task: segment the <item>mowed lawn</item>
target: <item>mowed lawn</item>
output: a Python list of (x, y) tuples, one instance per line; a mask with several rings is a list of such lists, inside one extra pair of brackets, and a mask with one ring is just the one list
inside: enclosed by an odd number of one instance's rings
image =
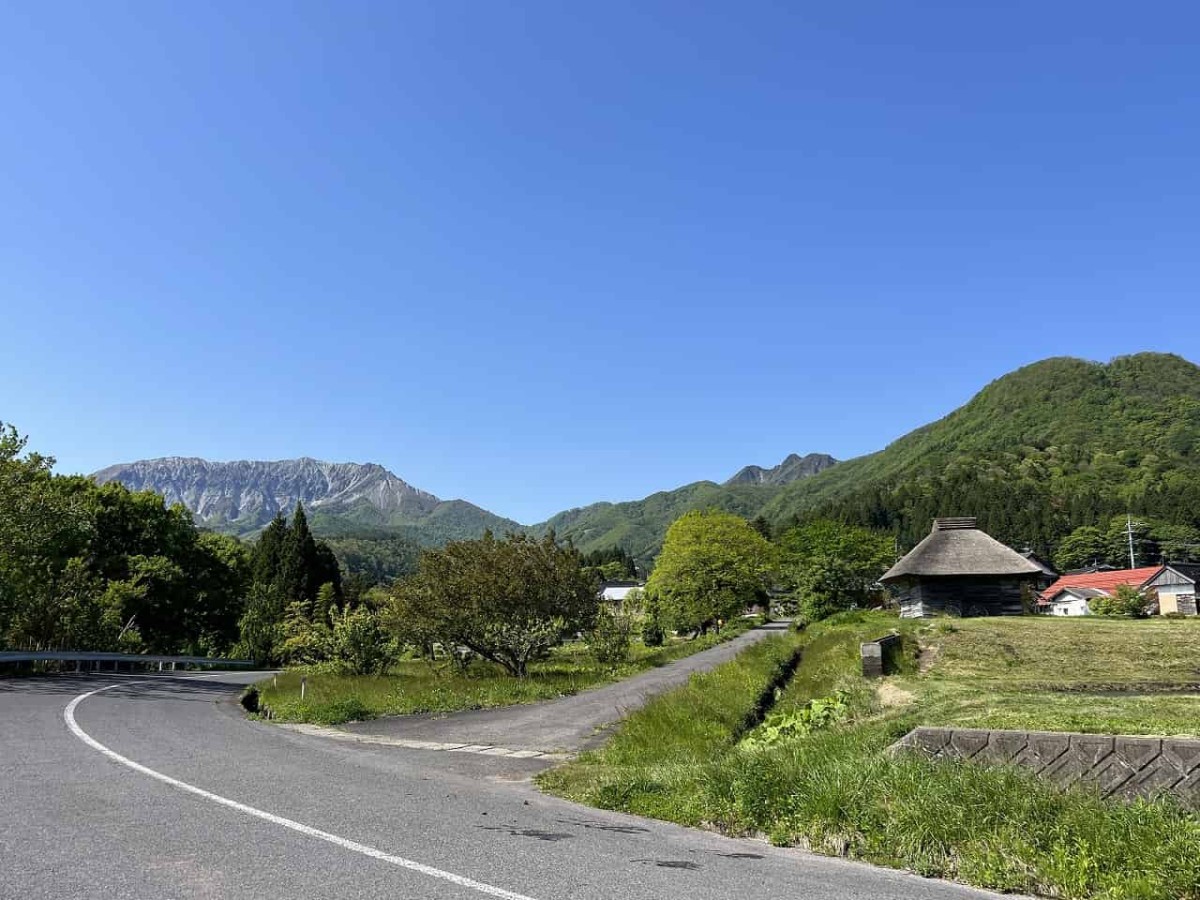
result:
[(955, 724), (967, 727), (1050, 730), (1156, 735), (1200, 735), (1200, 620), (1155, 618), (1140, 620), (1032, 617), (1016, 619), (941, 620), (913, 631), (920, 648), (917, 674), (891, 679), (898, 690), (911, 692), (924, 724)]
[[(390, 715), (440, 713), (507, 706), (553, 699), (628, 677), (707, 649), (744, 632), (758, 620), (739, 620), (726, 627), (721, 634), (694, 639), (670, 638), (663, 647), (647, 647), (635, 639), (627, 662), (617, 665), (597, 663), (585, 643), (572, 642), (555, 649), (549, 658), (532, 664), (526, 678), (511, 677), (499, 666), (478, 659), (463, 673), (443, 661), (433, 663), (418, 659), (401, 660), (382, 676), (360, 676), (337, 674), (318, 667), (291, 669), (257, 684), (260, 711), (279, 721), (332, 725)], [(305, 679), (305, 699), (300, 698), (301, 678)]]
[[(889, 746), (916, 724), (931, 724), (1153, 734), (1200, 734), (1200, 621), (1006, 618), (907, 622), (885, 614), (850, 613), (816, 625), (791, 639), (802, 651), (801, 662), (774, 707), (776, 714), (799, 710), (815, 699), (839, 696), (846, 705), (843, 721), (765, 745), (755, 740), (764, 730), (746, 727), (756, 699), (776, 668), (765, 645), (632, 713), (608, 744), (540, 777), (543, 788), (576, 801), (744, 835), (765, 834), (773, 843), (866, 860), (995, 889), (1053, 897), (1121, 900), (1200, 900), (1200, 817), (1167, 799), (1125, 805), (1079, 789), (1063, 793), (1024, 771), (927, 760), (888, 751)], [(859, 644), (894, 629), (905, 636), (899, 673), (873, 681), (861, 677)]]

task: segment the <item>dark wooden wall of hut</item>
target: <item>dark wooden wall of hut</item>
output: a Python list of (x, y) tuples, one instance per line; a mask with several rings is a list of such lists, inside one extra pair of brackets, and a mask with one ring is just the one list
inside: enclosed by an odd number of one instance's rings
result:
[(970, 616), (983, 615), (1021, 615), (1025, 613), (1024, 596), (1037, 576), (1026, 577), (994, 577), (972, 576), (918, 577), (908, 579), (900, 586), (898, 596), (902, 617), (911, 618), (936, 615)]

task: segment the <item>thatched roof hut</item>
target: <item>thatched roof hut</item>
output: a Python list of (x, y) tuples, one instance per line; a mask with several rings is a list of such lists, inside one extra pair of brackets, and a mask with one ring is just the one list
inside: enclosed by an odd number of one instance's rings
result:
[(902, 617), (920, 617), (940, 613), (969, 616), (986, 615), (1020, 615), (1026, 610), (1025, 597), (1042, 572), (1040, 567), (977, 528), (973, 516), (934, 519), (932, 532), (880, 579), (898, 594)]

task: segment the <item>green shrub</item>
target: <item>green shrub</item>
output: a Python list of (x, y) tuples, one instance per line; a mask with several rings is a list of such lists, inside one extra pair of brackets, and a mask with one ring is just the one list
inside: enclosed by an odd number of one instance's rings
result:
[(642, 642), (647, 647), (660, 647), (664, 644), (665, 638), (664, 630), (657, 620), (652, 619), (648, 619), (643, 625), (641, 633)]
[(598, 613), (595, 624), (587, 639), (589, 647), (595, 659), (600, 663), (613, 665), (625, 662), (629, 657), (632, 623), (627, 616), (608, 608), (602, 608)]
[(1114, 595), (1095, 598), (1089, 601), (1088, 605), (1092, 613), (1100, 615), (1140, 618), (1145, 617), (1149, 601), (1146, 595), (1140, 591), (1128, 585), (1123, 584), (1118, 586)]
[(744, 741), (745, 745), (752, 747), (763, 747), (772, 745), (784, 740), (801, 736), (827, 727), (846, 718), (850, 713), (849, 694), (844, 691), (838, 691), (830, 697), (816, 698), (801, 706), (787, 711), (768, 715), (761, 726)]
[(361, 675), (382, 674), (398, 657), (399, 647), (385, 632), (376, 614), (364, 608), (351, 609), (334, 617), (331, 642), (333, 654), (341, 669), (347, 673)]

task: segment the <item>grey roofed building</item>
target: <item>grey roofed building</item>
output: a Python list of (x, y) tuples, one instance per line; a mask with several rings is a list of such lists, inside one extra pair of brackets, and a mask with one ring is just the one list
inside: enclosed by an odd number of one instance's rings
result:
[(880, 580), (898, 595), (902, 617), (909, 618), (940, 614), (966, 616), (1023, 614), (1036, 582), (1044, 574), (1042, 568), (978, 529), (974, 517), (935, 518), (931, 533), (890, 569)]
[(1038, 566), (1042, 570), (1042, 574), (1038, 580), (1038, 587), (1042, 589), (1049, 587), (1059, 576), (1059, 572), (1048, 562), (1040, 557), (1032, 551), (1027, 550), (1019, 555)]

